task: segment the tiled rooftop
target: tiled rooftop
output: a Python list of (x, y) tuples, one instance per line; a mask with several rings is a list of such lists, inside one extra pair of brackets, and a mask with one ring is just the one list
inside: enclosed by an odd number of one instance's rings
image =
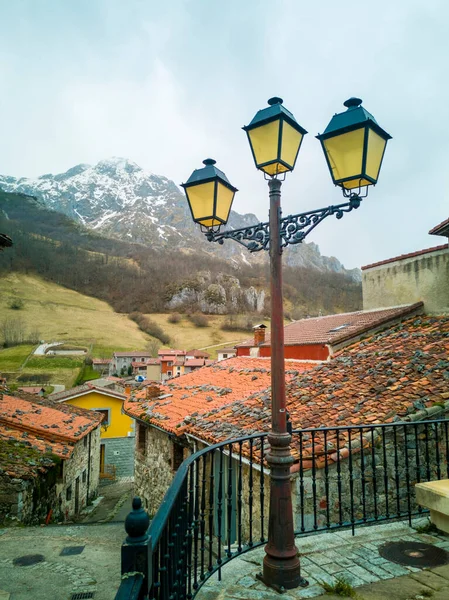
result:
[[(423, 306), (422, 301), (414, 304), (389, 308), (338, 314), (299, 320), (284, 327), (284, 345), (329, 344), (337, 344), (345, 340), (350, 339), (376, 328), (420, 310)], [(236, 346), (243, 347), (254, 346), (254, 338)], [(265, 342), (260, 346), (270, 346), (270, 337), (267, 333)]]
[(421, 250), (406, 254), (401, 255), (378, 262), (363, 266), (361, 267), (361, 271), (384, 265), (401, 260), (412, 258), (430, 253), (441, 251), (449, 248), (449, 244), (444, 244), (438, 246), (426, 249)]
[(86, 383), (64, 391), (51, 394), (50, 397), (51, 401), (59, 402), (73, 398), (84, 394), (90, 392), (95, 391), (99, 393), (104, 394), (123, 400), (125, 396), (119, 392), (104, 386), (95, 385), (95, 383), (88, 382)]
[[(408, 415), (427, 409), (438, 403), (449, 403), (449, 317), (429, 317), (415, 316), (406, 321), (341, 351), (329, 362), (323, 363), (291, 379), (286, 385), (287, 405), (294, 429), (382, 423), (386, 423), (404, 419)], [(251, 432), (269, 430), (271, 415), (271, 399), (269, 390), (263, 390), (243, 400), (238, 399), (208, 415), (203, 415), (189, 425), (188, 432), (210, 443), (246, 435)], [(293, 445), (294, 458), (299, 459), (299, 449)]]
[[(158, 397), (153, 397), (155, 386), (147, 386), (137, 392), (125, 402), (124, 409), (127, 414), (150, 422), (167, 431), (181, 435), (192, 421), (201, 414), (207, 414), (266, 389), (270, 387), (271, 369), (270, 359), (241, 357), (234, 357), (197, 370), (160, 385), (157, 391)], [(287, 382), (297, 374), (306, 371), (315, 365), (309, 363), (287, 360), (285, 364)]]
[(429, 234), (436, 235), (438, 235), (449, 236), (449, 218), (448, 218), (434, 227), (429, 231)]
[(151, 353), (144, 351), (130, 351), (128, 352), (114, 352), (114, 356), (117, 357), (151, 357)]
[[(103, 418), (101, 414), (68, 405), (55, 405), (47, 400), (39, 400), (34, 397), (16, 397), (5, 393), (0, 395), (0, 441), (10, 443), (19, 442), (43, 455), (51, 454), (64, 458), (69, 458), (72, 454), (74, 445), (81, 439), (98, 426)], [(39, 472), (39, 462), (34, 465), (37, 469), (30, 469), (28, 464), (19, 460), (13, 462), (2, 460), (1, 468), (11, 475), (18, 475), (22, 473), (27, 473), (32, 476)]]

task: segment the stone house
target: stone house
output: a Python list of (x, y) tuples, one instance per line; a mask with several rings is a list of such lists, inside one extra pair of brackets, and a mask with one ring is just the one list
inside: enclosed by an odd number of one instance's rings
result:
[[(413, 453), (428, 452), (429, 433), (416, 429), (416, 441), (406, 440), (399, 434), (385, 438), (385, 451), (370, 426), (398, 422), (413, 422), (444, 416), (449, 409), (449, 317), (415, 316), (339, 351), (333, 360), (305, 367), (303, 362), (287, 361), (287, 405), (293, 429), (301, 431), (292, 437), (293, 465), (291, 469), (294, 513), (297, 529), (318, 527), (327, 520), (349, 522), (349, 511), (371, 518), (374, 511), (388, 512), (388, 506), (404, 500), (396, 494), (398, 482), (408, 477), (411, 490), (418, 474), (408, 472), (408, 462)], [(237, 358), (217, 363), (223, 369), (212, 374), (211, 367), (200, 370), (193, 385), (188, 384), (188, 376), (178, 379), (182, 386), (156, 388), (144, 398), (137, 393), (125, 402), (125, 411), (137, 419), (136, 487), (150, 511), (154, 513), (183, 457), (211, 444), (270, 430), (271, 408), (269, 384), (270, 372), (268, 360), (262, 377), (258, 374), (265, 359)], [(255, 474), (252, 495), (258, 497), (261, 486), (269, 490), (269, 475), (262, 458), (267, 448), (258, 448), (249, 461), (249, 448), (243, 444), (242, 457), (224, 453), (224, 472), (238, 473), (237, 463), (242, 464), (241, 495), (248, 498), (250, 477)], [(346, 433), (301, 433), (309, 428), (367, 425), (360, 435), (351, 440)], [(230, 503), (229, 517), (235, 522), (237, 509), (235, 499), (225, 492), (225, 501)], [(432, 474), (446, 469), (436, 455), (431, 455)], [(246, 392), (237, 386), (240, 379), (251, 387), (255, 375), (261, 386)], [(365, 488), (372, 491), (361, 503), (362, 474), (372, 482)], [(376, 493), (372, 490), (377, 470), (382, 464), (383, 476)], [(219, 393), (224, 382), (232, 391), (225, 395)], [(444, 432), (431, 430), (444, 443)], [(248, 361), (235, 370), (233, 361)], [(268, 514), (268, 494), (265, 492), (265, 514)], [(242, 511), (247, 511), (251, 502), (243, 502)], [(229, 488), (235, 491), (238, 485), (235, 480)], [(229, 536), (235, 530), (229, 522)], [(212, 378), (214, 386), (205, 383)]]
[[(449, 245), (447, 243), (438, 246), (391, 258), (362, 267), (362, 277), (363, 305), (364, 309), (376, 309), (380, 307), (393, 306), (407, 302), (422, 302), (425, 314), (449, 314)], [(449, 238), (449, 218), (429, 231), (429, 234)]]
[(132, 362), (144, 362), (151, 357), (151, 353), (144, 351), (130, 351), (128, 352), (114, 352), (111, 361), (109, 365), (109, 375), (114, 375), (115, 372), (119, 375), (127, 374), (128, 369), (132, 368)]
[[(410, 315), (422, 312), (423, 303), (419, 301), (414, 304), (397, 305), (387, 308), (350, 312), (298, 320), (289, 324), (284, 327), (284, 336), (285, 358), (310, 361), (321, 361), (328, 360), (339, 350), (383, 328), (389, 327)], [(270, 333), (266, 333), (266, 325), (259, 325), (254, 328), (254, 338), (236, 345), (237, 356), (270, 357), (271, 353)]]
[(100, 426), (102, 415), (67, 405), (58, 406), (50, 401), (27, 395), (16, 397), (5, 392), (0, 392), (0, 521), (15, 519), (26, 524), (65, 520), (75, 517), (97, 494), (99, 481)]
[[(147, 386), (133, 393), (125, 402), (124, 412), (136, 420), (136, 438), (135, 475), (136, 493), (141, 496), (150, 513), (154, 514), (175, 473), (185, 457), (197, 448), (199, 442), (188, 437), (186, 433), (190, 425), (201, 414), (214, 414), (220, 407), (248, 397), (259, 391), (266, 390), (270, 383), (270, 360), (264, 359), (239, 358), (235, 357), (202, 368), (158, 386)], [(286, 380), (288, 381), (297, 374), (313, 367), (315, 365), (294, 361), (286, 361)]]
[[(132, 476), (134, 469), (134, 421), (122, 412), (123, 403), (126, 397), (123, 390), (119, 391), (110, 387), (98, 386), (95, 379), (94, 382), (88, 382), (82, 385), (49, 396), (55, 403), (76, 406), (104, 415), (101, 428), (100, 451), (100, 479), (110, 479)], [(109, 383), (114, 387), (114, 382)]]

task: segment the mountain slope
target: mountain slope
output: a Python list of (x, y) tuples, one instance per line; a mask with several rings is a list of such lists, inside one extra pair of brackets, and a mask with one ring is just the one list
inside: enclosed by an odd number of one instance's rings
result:
[[(248, 252), (238, 244), (229, 241), (224, 247), (207, 242), (197, 226), (192, 222), (185, 197), (174, 183), (165, 177), (152, 174), (130, 161), (122, 158), (112, 158), (101, 161), (94, 166), (80, 164), (61, 174), (45, 174), (35, 179), (19, 178), (0, 175), (0, 188), (7, 192), (30, 194), (43, 201), (49, 208), (61, 212), (89, 228), (102, 234), (127, 241), (145, 244), (156, 250), (171, 248), (200, 251), (233, 261), (237, 264), (267, 261), (267, 256), (263, 252), (256, 254), (248, 261)], [(347, 272), (337, 259), (321, 256), (317, 245), (305, 243), (285, 250), (285, 264), (347, 274), (356, 281), (361, 280), (358, 268)], [(229, 224), (230, 228), (239, 228), (258, 222), (253, 214), (240, 215), (232, 210)]]

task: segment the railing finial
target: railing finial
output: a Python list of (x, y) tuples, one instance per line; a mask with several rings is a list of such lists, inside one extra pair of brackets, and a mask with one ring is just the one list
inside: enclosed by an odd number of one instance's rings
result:
[(125, 523), (125, 529), (128, 535), (125, 541), (129, 544), (144, 542), (148, 537), (147, 531), (149, 526), (150, 520), (148, 515), (142, 506), (141, 498), (137, 496), (133, 498), (131, 511), (126, 518)]

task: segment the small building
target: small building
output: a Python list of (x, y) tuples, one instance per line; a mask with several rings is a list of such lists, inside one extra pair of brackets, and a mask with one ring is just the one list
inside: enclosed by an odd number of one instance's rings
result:
[(67, 405), (58, 406), (50, 401), (27, 395), (19, 396), (0, 391), (0, 522), (15, 519), (26, 524), (66, 520), (75, 516), (97, 495), (99, 480), (100, 450), (100, 426), (102, 415)]
[(126, 397), (124, 393), (119, 392), (107, 387), (97, 386), (95, 381), (49, 396), (54, 402), (67, 404), (96, 412), (104, 416), (101, 429), (100, 454), (100, 478), (119, 478), (133, 475), (134, 467), (134, 421), (122, 412), (123, 403)]
[(128, 352), (114, 352), (112, 358), (111, 362), (109, 366), (109, 375), (114, 375), (115, 373), (118, 375), (124, 375), (128, 374), (128, 370), (132, 367), (132, 362), (143, 362), (150, 358), (151, 358), (151, 353), (144, 351), (130, 351)]
[(220, 361), (229, 358), (231, 358), (237, 355), (237, 350), (233, 347), (227, 347), (221, 349), (217, 351), (217, 360)]
[[(363, 336), (367, 336), (382, 328), (386, 328), (411, 315), (422, 312), (423, 306), (422, 302), (384, 309), (359, 311), (298, 320), (284, 327), (284, 338), (285, 358), (310, 361), (325, 361), (330, 359), (335, 352), (348, 345), (356, 342)], [(237, 356), (271, 357), (271, 345), (270, 334), (266, 334), (266, 328), (263, 324), (254, 328), (254, 338), (236, 345)]]
[(45, 395), (45, 390), (43, 387), (37, 386), (25, 386), (17, 388), (20, 393), (21, 392), (33, 395), (37, 395), (41, 397)]
[(100, 373), (101, 375), (108, 374), (112, 360), (113, 359), (107, 358), (93, 358), (92, 361), (92, 367), (95, 371)]

